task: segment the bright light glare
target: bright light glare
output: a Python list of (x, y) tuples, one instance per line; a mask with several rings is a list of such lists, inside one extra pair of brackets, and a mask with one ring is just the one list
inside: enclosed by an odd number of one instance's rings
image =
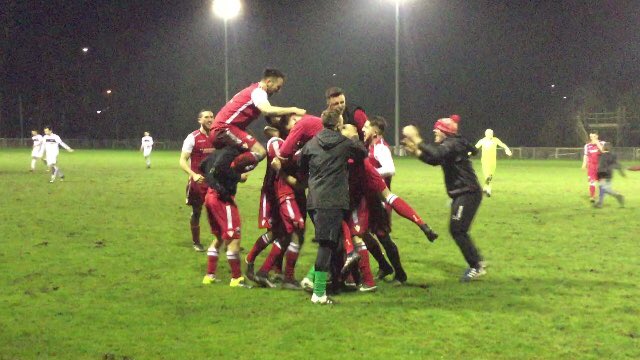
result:
[(567, 99), (567, 96), (563, 96), (563, 99)]
[(555, 84), (553, 84), (552, 83), (551, 88), (555, 88)]
[(101, 110), (97, 110), (96, 113), (99, 114), (102, 112)]
[(111, 94), (112, 92), (113, 91), (109, 89), (107, 90), (106, 91), (107, 94)]
[(85, 48), (82, 48), (82, 51), (85, 53), (87, 53), (89, 49), (87, 47), (83, 47)]
[(241, 9), (241, 4), (239, 0), (214, 0), (213, 5), (213, 10), (216, 15), (217, 16), (225, 20), (231, 19), (237, 16)]

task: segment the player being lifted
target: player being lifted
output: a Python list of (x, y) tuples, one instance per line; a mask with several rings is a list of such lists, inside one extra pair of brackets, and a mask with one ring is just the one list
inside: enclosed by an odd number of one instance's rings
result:
[[(365, 170), (367, 173), (365, 186), (368, 192), (376, 193), (399, 215), (411, 221), (419, 227), (430, 241), (434, 241), (438, 236), (421, 218), (409, 204), (389, 190), (382, 178), (368, 160), (365, 160)], [(297, 148), (303, 145), (322, 130), (322, 122), (316, 117), (304, 117), (293, 115), (281, 117), (280, 122), (292, 124), (290, 132), (280, 150), (280, 155), (273, 161), (280, 162), (292, 156)], [(330, 90), (335, 88), (331, 88), (326, 92), (328, 97), (327, 102), (328, 106), (328, 110), (337, 110), (342, 116), (346, 108), (346, 100), (343, 92), (334, 97)], [(366, 122), (359, 118), (355, 125), (362, 140), (363, 139), (362, 128)], [(361, 108), (357, 116), (365, 116)]]
[(593, 131), (589, 133), (590, 142), (584, 146), (584, 152), (582, 168), (587, 170), (587, 175), (589, 183), (590, 202), (595, 203), (596, 199), (595, 192), (598, 181), (598, 169), (599, 157), (605, 142), (600, 140), (597, 132)]
[[(373, 211), (370, 215), (370, 224), (379, 231), (375, 232), (378, 240), (383, 246), (391, 264), (388, 264), (381, 252), (375, 252), (375, 241), (369, 231), (364, 235), (370, 252), (379, 264), (379, 269), (377, 277), (381, 279), (395, 272), (394, 279), (402, 283), (406, 282), (407, 276), (402, 266), (398, 249), (396, 245), (391, 238), (388, 231), (383, 231), (383, 227), (388, 227), (390, 231), (391, 222), (390, 215), (390, 206), (386, 204), (386, 214)], [(365, 122), (363, 129), (366, 144), (369, 150), (369, 160), (383, 179), (390, 190), (391, 184), (391, 180), (395, 173), (395, 165), (388, 145), (384, 138), (384, 133), (386, 126), (386, 120), (380, 116), (375, 116)], [(384, 226), (376, 226), (378, 222), (382, 222)], [(377, 218), (381, 215), (387, 218)]]
[[(498, 147), (503, 148), (508, 157), (512, 155), (511, 150), (501, 140), (494, 136), (494, 133), (492, 129), (487, 129), (485, 132), (485, 137), (481, 139), (476, 143), (475, 147), (482, 150), (481, 159), (482, 168), (484, 179), (483, 191), (489, 198), (491, 195), (491, 183), (495, 174), (497, 150)], [(461, 120), (458, 115), (451, 115), (450, 118), (457, 123)]]
[(59, 152), (59, 146), (61, 146), (70, 152), (73, 152), (74, 150), (64, 143), (59, 136), (53, 133), (51, 128), (52, 127), (48, 126), (43, 129), (45, 134), (42, 140), (44, 144), (47, 165), (51, 173), (50, 183), (53, 183), (58, 176), (62, 182), (65, 176), (60, 169), (57, 164), (57, 159)]
[(35, 166), (38, 159), (40, 159), (46, 166), (46, 162), (43, 158), (44, 153), (44, 149), (43, 136), (39, 134), (37, 130), (32, 130), (31, 132), (32, 136), (33, 146), (32, 148), (30, 170), (32, 173), (35, 169)]
[(189, 175), (186, 191), (187, 198), (186, 203), (191, 206), (192, 210), (190, 218), (190, 224), (193, 246), (194, 250), (201, 252), (205, 251), (200, 241), (200, 217), (208, 188), (204, 176), (199, 167), (208, 154), (212, 152), (213, 148), (209, 137), (210, 129), (214, 117), (212, 112), (208, 110), (201, 110), (198, 115), (199, 128), (188, 135), (183, 143), (179, 163), (183, 171)]
[(258, 162), (266, 158), (266, 150), (255, 138), (246, 132), (247, 126), (261, 115), (267, 116), (291, 114), (303, 115), (306, 111), (296, 107), (281, 107), (270, 105), (269, 97), (281, 90), (285, 80), (285, 75), (277, 69), (266, 69), (260, 81), (249, 86), (239, 92), (228, 102), (222, 108), (216, 115), (211, 130), (210, 137), (215, 148), (221, 148), (225, 146), (233, 146), (238, 148), (241, 152), (231, 165), (232, 169), (242, 172), (254, 169)]
[(146, 167), (148, 170), (151, 166), (151, 161), (150, 156), (152, 151), (153, 143), (153, 139), (148, 131), (145, 131), (143, 136), (141, 140), (141, 144), (140, 151), (142, 151), (146, 163)]

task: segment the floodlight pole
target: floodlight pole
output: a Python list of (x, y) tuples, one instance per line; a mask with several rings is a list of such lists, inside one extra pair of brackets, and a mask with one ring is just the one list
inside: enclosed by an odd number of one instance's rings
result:
[(400, 111), (399, 108), (399, 77), (399, 5), (400, 1), (396, 0), (395, 3), (395, 69), (395, 124), (394, 128), (395, 151), (398, 155), (399, 144), (400, 146), (399, 131), (400, 131), (399, 126), (399, 115)]
[(223, 19), (224, 23), (224, 45), (225, 67), (225, 102), (229, 102), (229, 96), (228, 91), (229, 87), (228, 82), (228, 44), (227, 23), (227, 19), (226, 17)]

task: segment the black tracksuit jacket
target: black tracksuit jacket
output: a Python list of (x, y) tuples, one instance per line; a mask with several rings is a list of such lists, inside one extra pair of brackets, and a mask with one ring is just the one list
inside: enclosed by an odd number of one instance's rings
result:
[(349, 209), (348, 159), (360, 162), (368, 156), (368, 152), (361, 141), (348, 139), (339, 132), (325, 128), (307, 143), (302, 149), (299, 163), (301, 171), (308, 175), (307, 210), (322, 209)]
[(419, 146), (421, 151), (420, 160), (428, 164), (436, 166), (441, 165), (444, 173), (446, 187), (449, 197), (454, 198), (461, 194), (473, 192), (479, 192), (481, 188), (469, 157), (469, 152), (473, 155), (477, 154), (477, 149), (463, 137), (458, 135), (445, 138), (444, 142), (427, 144), (423, 142)]

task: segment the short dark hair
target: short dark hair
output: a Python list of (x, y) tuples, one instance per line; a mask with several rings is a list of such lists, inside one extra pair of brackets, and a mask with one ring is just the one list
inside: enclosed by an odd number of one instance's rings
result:
[(202, 117), (202, 114), (205, 112), (210, 112), (214, 113), (211, 110), (207, 109), (201, 109), (198, 113), (197, 119), (198, 118)]
[(341, 95), (345, 94), (344, 93), (344, 91), (342, 88), (338, 87), (329, 87), (325, 92), (325, 98), (327, 99)]
[(611, 151), (612, 146), (611, 145), (609, 142), (605, 142), (602, 146), (604, 151)]
[(383, 135), (385, 131), (386, 125), (386, 120), (384, 117), (380, 116), (373, 116), (372, 118), (368, 119), (370, 124), (370, 126), (374, 126), (378, 128), (380, 132), (380, 135)]
[(331, 110), (327, 110), (323, 111), (321, 117), (324, 128), (327, 128), (334, 129), (338, 123), (339, 123), (341, 114), (339, 110), (335, 109)]
[(42, 128), (45, 129), (47, 129), (52, 130), (52, 126), (50, 125), (46, 125)]
[(262, 79), (271, 78), (280, 78), (285, 79), (285, 76), (283, 72), (277, 69), (273, 68), (266, 68), (263, 73)]

